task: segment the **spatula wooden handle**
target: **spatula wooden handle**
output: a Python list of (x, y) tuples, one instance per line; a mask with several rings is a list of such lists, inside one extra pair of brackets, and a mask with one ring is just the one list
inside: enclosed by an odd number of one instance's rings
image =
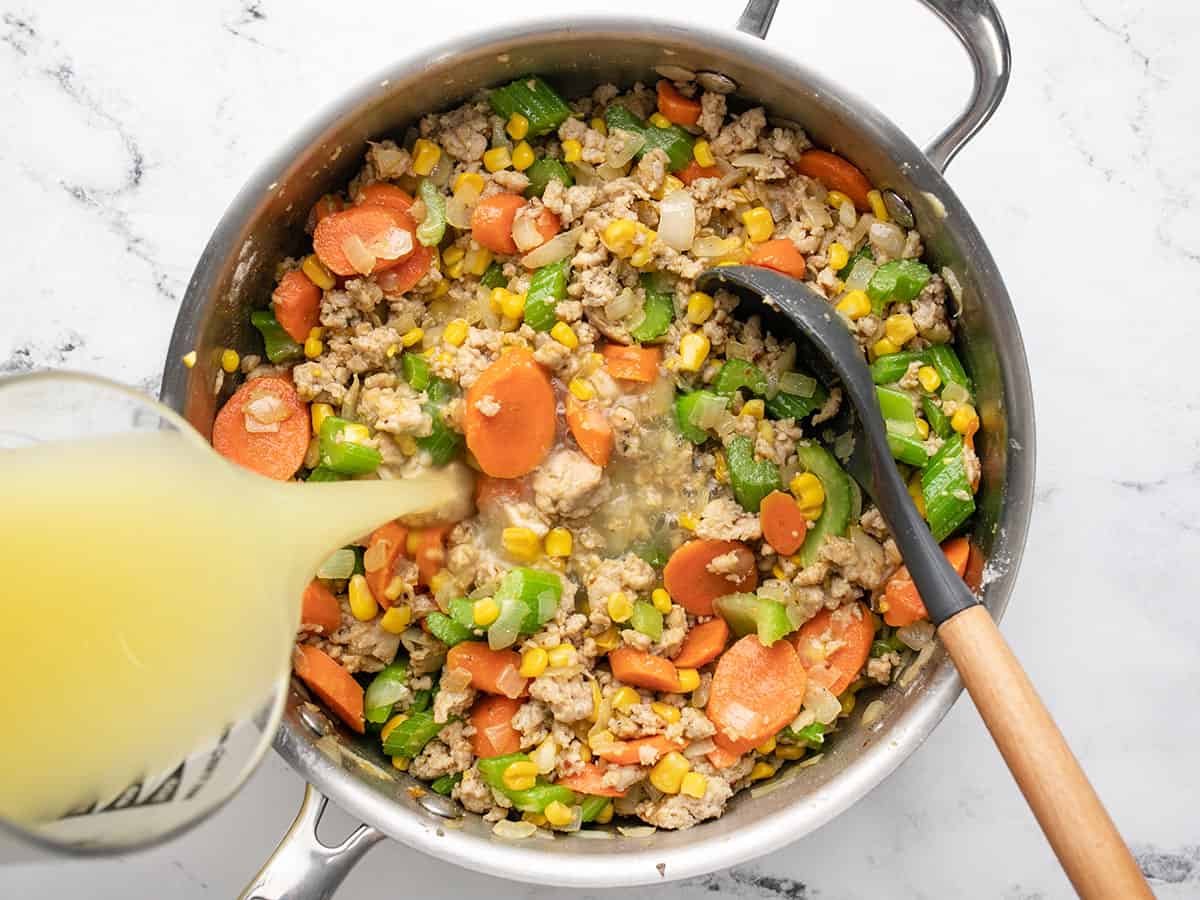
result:
[(953, 616), (941, 625), (939, 634), (1002, 755), (1079, 896), (1086, 898), (1154, 898), (1142, 873), (1045, 706), (985, 607), (979, 605)]

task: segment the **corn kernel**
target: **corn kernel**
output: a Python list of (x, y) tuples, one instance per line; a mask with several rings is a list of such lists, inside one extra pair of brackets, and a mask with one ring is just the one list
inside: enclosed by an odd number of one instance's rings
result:
[(926, 392), (933, 393), (941, 386), (942, 381), (939, 373), (934, 367), (926, 365), (920, 367), (917, 373), (917, 379), (921, 386)]
[(841, 710), (838, 716), (844, 718), (851, 715), (856, 705), (856, 694), (852, 691), (846, 690), (840, 698)]
[(900, 351), (900, 347), (888, 337), (885, 337), (876, 342), (872, 348), (872, 352), (875, 358), (894, 354)]
[(443, 341), (447, 344), (457, 347), (461, 346), (465, 341), (468, 335), (469, 326), (466, 320), (460, 318), (453, 320), (447, 324), (443, 332)]
[(774, 232), (775, 224), (770, 211), (766, 208), (759, 206), (743, 213), (741, 219), (746, 228), (748, 237), (754, 242), (763, 242), (769, 239)]
[(509, 149), (505, 146), (491, 148), (484, 153), (483, 158), (484, 167), (490, 172), (494, 173), (506, 169), (511, 165), (512, 161)]
[(876, 219), (881, 222), (890, 222), (890, 217), (887, 208), (880, 191), (876, 190), (872, 190), (867, 193), (867, 198)]
[(380, 620), (380, 626), (386, 631), (393, 634), (399, 634), (406, 630), (411, 622), (412, 616), (411, 607), (406, 604), (392, 607), (386, 610)]
[(519, 171), (524, 171), (532, 165), (536, 158), (533, 150), (527, 142), (521, 141), (512, 152), (512, 164), (515, 169)]
[(916, 471), (908, 482), (907, 487), (909, 493), (920, 515), (924, 518), (926, 514), (926, 510), (921, 475), (921, 471)]
[(439, 281), (433, 291), (433, 298), (437, 299), (445, 296), (449, 291), (449, 283), (445, 278), (444, 280)]
[(704, 138), (695, 142), (693, 146), (693, 156), (698, 165), (702, 167), (710, 167), (715, 165), (715, 159), (713, 155), (709, 141)]
[(690, 531), (695, 531), (699, 523), (696, 517), (692, 514), (687, 512), (679, 513), (678, 520), (680, 526)]
[(895, 314), (888, 317), (885, 321), (885, 332), (888, 338), (897, 346), (902, 347), (918, 333), (911, 316), (907, 314)]
[[(397, 600), (401, 595), (410, 589), (407, 582), (400, 576), (396, 574), (388, 583), (384, 590), (384, 596), (389, 602)], [(411, 609), (408, 614), (411, 616)]]
[(917, 433), (921, 440), (924, 440), (928, 439), (930, 432), (930, 425), (924, 418), (917, 418), (916, 425)]
[(793, 477), (789, 483), (789, 489), (795, 498), (801, 511), (811, 522), (820, 516), (825, 500), (825, 491), (819, 478), (811, 472), (803, 472)]
[(301, 266), (301, 270), (306, 277), (321, 290), (328, 290), (333, 288), (336, 282), (334, 277), (315, 255), (309, 255), (304, 260)]
[(331, 405), (326, 403), (313, 403), (310, 408), (310, 415), (313, 434), (319, 434), (321, 425), (326, 418), (334, 413)]
[(803, 757), (807, 749), (804, 745), (791, 744), (787, 745), (778, 745), (773, 754), (778, 758), (784, 760), (795, 760)]
[(587, 401), (593, 399), (596, 393), (592, 385), (588, 382), (579, 378), (574, 378), (568, 384), (568, 388), (572, 395), (581, 401)]
[(406, 332), (402, 335), (401, 342), (405, 348), (411, 347), (422, 341), (424, 336), (423, 329), (416, 327)]
[(543, 813), (529, 812), (522, 813), (522, 820), (534, 825), (539, 828), (544, 827), (548, 822), (547, 818)]
[(837, 303), (835, 308), (852, 320), (857, 320), (863, 318), (871, 312), (871, 302), (865, 291), (856, 289), (849, 292)]
[(776, 748), (777, 744), (775, 736), (771, 736), (762, 743), (754, 748), (755, 750), (761, 754), (766, 755), (772, 753)]
[(545, 551), (548, 556), (564, 558), (571, 555), (573, 543), (573, 536), (567, 528), (557, 527), (550, 530), (545, 539)]
[(558, 322), (550, 329), (550, 334), (553, 339), (564, 346), (570, 349), (576, 349), (579, 344), (579, 340), (574, 330), (566, 322)]
[(764, 418), (765, 414), (765, 402), (760, 398), (755, 398), (745, 402), (741, 411), (741, 415), (747, 415), (760, 420)]
[(558, 827), (563, 827), (569, 825), (573, 820), (574, 816), (571, 808), (559, 801), (553, 801), (546, 806), (544, 814), (546, 819), (551, 826)]
[(698, 325), (702, 324), (710, 318), (715, 308), (715, 300), (708, 294), (698, 291), (690, 294), (687, 305), (687, 317), (689, 322)]
[(440, 161), (441, 149), (438, 145), (426, 139), (422, 138), (417, 140), (414, 145), (413, 152), (412, 170), (416, 175), (425, 176), (430, 174)]
[(420, 549), (421, 543), (421, 533), (419, 529), (411, 529), (406, 538), (406, 555), (413, 559)]
[(622, 624), (632, 618), (633, 604), (627, 595), (620, 590), (609, 595), (606, 602), (606, 607), (611, 620)]
[(598, 682), (594, 679), (590, 681), (592, 700), (592, 709), (588, 716), (588, 720), (594, 723), (598, 721), (600, 709), (602, 702), (602, 693)]
[(317, 338), (309, 337), (304, 341), (303, 348), (305, 357), (309, 359), (316, 359), (323, 353), (324, 349), (323, 341)]
[(611, 731), (607, 729), (602, 730), (594, 733), (587, 734), (586, 744), (593, 750), (598, 750), (607, 746), (614, 744), (616, 740)]
[(360, 621), (370, 621), (378, 614), (378, 603), (372, 594), (364, 575), (356, 574), (351, 577), (348, 590), (349, 596), (349, 604), (353, 615)]
[(467, 190), (475, 193), (479, 193), (483, 190), (485, 183), (483, 176), (476, 172), (463, 172), (456, 177), (454, 184), (454, 193), (457, 194), (462, 191)]
[(749, 776), (751, 781), (757, 781), (766, 779), (772, 777), (775, 773), (775, 768), (768, 763), (760, 761), (754, 765)]
[(654, 112), (649, 118), (649, 122), (658, 128), (669, 128), (672, 124), (670, 120), (666, 118), (661, 112)]
[(699, 687), (701, 679), (698, 670), (694, 668), (678, 668), (677, 673), (679, 680), (681, 693), (689, 693), (695, 690)]
[(465, 255), (465, 251), (461, 246), (453, 245), (446, 248), (442, 253), (442, 260), (445, 265), (450, 266), (462, 260)]
[(772, 567), (772, 573), (775, 578), (782, 580), (786, 580), (786, 572), (780, 565), (776, 565)]
[(681, 718), (681, 712), (677, 707), (661, 702), (655, 702), (651, 704), (651, 708), (654, 713), (665, 721), (671, 724), (679, 722)]
[(506, 788), (516, 791), (527, 790), (534, 786), (538, 774), (536, 764), (531, 761), (519, 760), (507, 765), (502, 775), (502, 781)]
[(723, 450), (716, 450), (714, 453), (715, 464), (714, 465), (714, 477), (717, 482), (724, 484), (729, 483), (729, 471), (727, 458)]
[(533, 562), (539, 557), (541, 552), (540, 541), (537, 534), (531, 529), (527, 527), (505, 527), (502, 532), (502, 545), (507, 553), (514, 558), (526, 562)]
[[(464, 261), (464, 270), (469, 274), (477, 276), (483, 275), (493, 260), (493, 253), (487, 248), (479, 246), (473, 246), (466, 254)], [(446, 282), (442, 281), (439, 285)]]
[(523, 318), (526, 301), (526, 294), (508, 292), (501, 302), (501, 311), (504, 316), (515, 320), (519, 320)]
[(846, 266), (849, 260), (849, 254), (847, 248), (839, 242), (833, 242), (828, 249), (827, 256), (828, 266), (835, 271), (839, 271)]
[(624, 257), (631, 255), (636, 248), (634, 242), (638, 230), (637, 223), (628, 219), (619, 218), (612, 221), (605, 228), (602, 234), (602, 240), (606, 247), (616, 255)]
[(568, 163), (581, 161), (582, 153), (582, 146), (580, 142), (575, 140), (567, 140), (562, 143), (563, 156), (564, 161)]
[(400, 713), (391, 717), (381, 729), (380, 734), (381, 740), (386, 740), (393, 730), (409, 718), (407, 714)]
[(499, 617), (500, 607), (496, 600), (490, 597), (486, 597), (476, 600), (472, 607), (472, 620), (477, 627), (484, 628), (490, 626)]
[(834, 190), (828, 192), (826, 199), (827, 203), (835, 208), (839, 209), (845, 203), (852, 202), (848, 196), (842, 192)]
[(405, 773), (408, 770), (411, 763), (411, 758), (407, 757), (396, 756), (391, 758), (391, 761), (394, 768)]
[(773, 442), (775, 437), (775, 431), (774, 427), (770, 421), (765, 419), (760, 421), (757, 430), (759, 437), (768, 442)]
[(683, 336), (680, 342), (679, 351), (680, 362), (679, 366), (683, 371), (698, 372), (703, 365), (709, 354), (711, 345), (708, 337), (698, 332), (692, 332)]
[(514, 141), (523, 141), (528, 134), (530, 124), (528, 118), (519, 113), (513, 113), (507, 121), (505, 130)]
[(627, 686), (622, 686), (612, 695), (612, 703), (613, 707), (622, 712), (627, 712), (642, 701), (638, 692), (634, 688)]
[(615, 627), (611, 627), (596, 637), (596, 643), (599, 648), (604, 651), (609, 651), (619, 646), (620, 640), (619, 630)]
[(601, 117), (597, 116), (592, 118), (589, 123), (589, 127), (603, 135), (607, 136), (608, 132), (607, 126), (605, 120)]
[(674, 795), (680, 793), (683, 777), (692, 769), (689, 760), (677, 751), (671, 751), (664, 755), (651, 770), (649, 777), (651, 784), (664, 794)]
[(197, 360), (197, 352), (193, 350), (183, 354), (182, 361), (186, 368), (190, 369), (194, 367)]
[(670, 613), (672, 605), (672, 599), (668, 591), (663, 588), (656, 588), (652, 593), (652, 603), (656, 610), (664, 614)]
[(965, 436), (973, 434), (979, 429), (979, 417), (974, 407), (969, 404), (963, 404), (956, 409), (951, 417), (951, 426), (953, 430)]
[(698, 772), (690, 771), (683, 776), (680, 786), (680, 793), (695, 799), (701, 799), (706, 795), (708, 781), (704, 775)]
[(653, 256), (653, 249), (651, 243), (646, 243), (633, 252), (629, 260), (631, 265), (636, 268), (642, 268), (646, 266), (650, 263)]
[(561, 644), (549, 650), (547, 654), (549, 665), (554, 668), (563, 668), (574, 664), (578, 658), (574, 646), (569, 644)]
[(682, 189), (686, 186), (682, 180), (673, 175), (669, 175), (665, 177), (663, 185), (663, 194), (666, 195)]
[(593, 821), (599, 824), (607, 824), (613, 819), (614, 813), (614, 805), (610, 800), (595, 817)]
[(549, 663), (547, 651), (540, 647), (533, 647), (523, 651), (519, 672), (521, 676), (528, 678), (535, 678), (541, 675), (546, 669)]

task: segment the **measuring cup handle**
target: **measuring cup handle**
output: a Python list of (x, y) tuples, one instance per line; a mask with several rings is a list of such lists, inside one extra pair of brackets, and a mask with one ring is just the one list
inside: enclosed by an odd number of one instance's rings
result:
[[(973, 88), (968, 102), (951, 123), (924, 148), (925, 157), (942, 172), (957, 153), (989, 119), (1004, 96), (1011, 71), (1011, 48), (1004, 24), (992, 0), (920, 0), (954, 33), (969, 55), (973, 70)], [(780, 0), (749, 0), (736, 26), (739, 30), (760, 38), (766, 37)]]
[(329, 900), (352, 868), (368, 851), (386, 836), (369, 825), (362, 825), (339, 845), (331, 847), (321, 842), (317, 835), (317, 827), (328, 801), (326, 797), (311, 785), (306, 785), (303, 802), (292, 825), (276, 849), (238, 900)]

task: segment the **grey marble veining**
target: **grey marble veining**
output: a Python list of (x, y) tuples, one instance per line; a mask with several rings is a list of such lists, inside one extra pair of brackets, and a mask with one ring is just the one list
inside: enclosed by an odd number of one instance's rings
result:
[[(1039, 427), (1039, 487), (1030, 543), (1004, 628), (1162, 898), (1200, 897), (1200, 688), (1200, 396), (1191, 362), (1200, 343), (1200, 157), (1195, 142), (1200, 103), (1200, 12), (1186, 2), (1000, 0), (1015, 49), (1010, 93), (995, 118), (953, 164), (948, 176), (992, 246), (1020, 315), (1034, 379)], [(474, 0), (455, 5), (281, 0), (115, 0), (102, 6), (67, 0), (0, 0), (0, 239), (0, 374), (49, 366), (97, 371), (150, 391), (156, 388), (174, 315), (189, 274), (222, 209), (257, 164), (312, 113), (400, 53), (441, 41), (462, 21), (485, 28), (505, 11)], [(672, 886), (578, 896), (781, 900), (992, 897), (1019, 900), (1070, 896), (1070, 890), (969, 703), (963, 699), (920, 751), (864, 801), (818, 833), (750, 865)], [(770, 37), (868, 98), (920, 141), (938, 130), (966, 94), (967, 66), (952, 38), (915, 3), (875, 0), (823, 4), (785, 1)], [(149, 853), (111, 860), (11, 867), (0, 872), (0, 896), (165, 897), (196, 900), (232, 897), (267, 856), (300, 802), (300, 780), (272, 756), (228, 808), (185, 838)], [(394, 843), (373, 850), (338, 895), (558, 899), (563, 891), (497, 882), (434, 862)], [(694, 0), (685, 8), (659, 0), (617, 0), (602, 7), (732, 26), (737, 2)], [(353, 826), (334, 810), (330, 831)]]

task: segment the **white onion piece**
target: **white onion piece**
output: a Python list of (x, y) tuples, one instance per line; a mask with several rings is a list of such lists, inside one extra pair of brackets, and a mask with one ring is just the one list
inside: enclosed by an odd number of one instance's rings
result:
[(385, 260), (394, 260), (411, 253), (414, 247), (412, 233), (406, 229), (400, 228), (389, 228), (370, 243), (366, 245), (366, 250), (377, 258)]
[(691, 249), (694, 256), (701, 258), (715, 258), (725, 256), (737, 250), (741, 245), (741, 241), (737, 237), (722, 238), (714, 236), (706, 236), (695, 239)]
[(735, 340), (728, 340), (726, 343), (726, 359), (732, 358), (741, 359), (747, 361), (752, 361), (754, 355), (754, 348), (747, 344), (739, 342)]
[(363, 560), (364, 569), (366, 573), (373, 573), (383, 568), (391, 551), (391, 541), (385, 538), (373, 542), (364, 553)]
[(456, 195), (448, 199), (446, 205), (446, 220), (451, 226), (461, 230), (468, 230), (471, 226), (474, 205), (469, 205), (466, 200)]
[(604, 306), (605, 316), (612, 321), (618, 321), (626, 319), (641, 308), (636, 294), (631, 288), (626, 288)]
[(803, 707), (813, 713), (815, 721), (825, 724), (830, 724), (836, 720), (841, 711), (841, 705), (836, 696), (831, 693), (827, 688), (816, 683), (810, 679), (807, 685), (803, 702)]
[(280, 430), (278, 422), (262, 423), (258, 421), (251, 416), (245, 414), (244, 419), (244, 427), (246, 432), (252, 434), (276, 433)]
[[(812, 617), (808, 612), (798, 605), (787, 604), (786, 613), (789, 622), (796, 630), (804, 624)], [(790, 480), (782, 482), (787, 485)]]
[(900, 676), (897, 682), (898, 686), (902, 688), (907, 688), (915, 679), (920, 672), (928, 662), (932, 655), (936, 646), (935, 642), (931, 642), (921, 649), (916, 658)]
[(839, 224), (848, 229), (853, 228), (857, 222), (858, 218), (857, 211), (852, 203), (843, 203), (838, 210), (838, 218)]
[(921, 650), (934, 640), (935, 628), (929, 620), (921, 620), (897, 629), (896, 635), (899, 640), (913, 650)]
[(520, 675), (516, 666), (509, 664), (502, 671), (496, 680), (496, 685), (500, 692), (511, 699), (515, 699), (520, 696), (526, 685), (527, 679)]
[(838, 435), (834, 443), (834, 454), (840, 459), (844, 461), (849, 459), (853, 452), (855, 444), (855, 439), (852, 432), (847, 431)]
[(710, 737), (702, 740), (692, 742), (682, 751), (684, 756), (690, 759), (695, 759), (699, 757), (704, 756), (716, 748), (715, 742)]
[(529, 838), (535, 834), (538, 830), (536, 826), (530, 822), (522, 820), (514, 821), (506, 819), (502, 819), (493, 824), (492, 831), (498, 837), (517, 840)]
[(318, 578), (329, 579), (348, 579), (353, 574), (356, 558), (353, 550), (349, 548), (341, 548), (332, 553), (317, 570), (316, 574)]
[(881, 253), (892, 259), (898, 259), (903, 255), (905, 236), (903, 230), (891, 223), (881, 222), (875, 222), (870, 227), (868, 233), (871, 244)]
[(813, 397), (816, 386), (816, 380), (810, 376), (795, 372), (784, 372), (779, 378), (779, 390), (786, 393), (805, 398)]
[(631, 826), (617, 825), (617, 831), (627, 837), (647, 837), (656, 833), (657, 829), (652, 826)]
[(797, 770), (813, 766), (819, 763), (823, 757), (824, 753), (820, 753), (800, 761), (795, 767)]
[(878, 267), (873, 261), (864, 258), (856, 261), (845, 281), (844, 287), (846, 291), (857, 290), (864, 290)]
[(351, 266), (360, 274), (369, 274), (374, 268), (376, 260), (374, 254), (370, 253), (361, 239), (356, 235), (351, 234), (341, 242), (341, 248)]
[(588, 733), (588, 737), (591, 738), (603, 731), (607, 729), (612, 715), (612, 702), (611, 697), (605, 697), (602, 700), (598, 710), (596, 710), (596, 718)]
[(723, 441), (735, 432), (738, 426), (738, 421), (736, 417), (728, 413), (723, 413), (714, 427), (714, 429)]
[(766, 154), (760, 153), (742, 153), (730, 160), (732, 165), (739, 168), (760, 168), (768, 166), (770, 162), (769, 158)]
[(449, 182), (454, 166), (454, 161), (448, 154), (443, 152), (440, 156), (438, 162), (428, 177), (433, 183), (439, 187), (445, 187)]
[(645, 145), (645, 138), (638, 134), (620, 129), (616, 129), (610, 133), (606, 141), (605, 150), (605, 165), (614, 169), (621, 169), (630, 162), (637, 153)]
[[(739, 734), (749, 733), (758, 721), (760, 716), (754, 710), (735, 701), (730, 701), (725, 713), (725, 724), (733, 731)], [(840, 710), (840, 703), (838, 709)]]
[(517, 214), (512, 229), (512, 237), (519, 251), (523, 253), (534, 249), (545, 242), (537, 226), (536, 220), (532, 216)]
[[(547, 774), (554, 770), (557, 758), (558, 746), (553, 736), (549, 736), (534, 750), (530, 752), (530, 760), (536, 764), (539, 774)], [(497, 739), (503, 740), (511, 727), (510, 723), (504, 722), (492, 727), (496, 729), (495, 735)], [(486, 729), (490, 737), (493, 733), (492, 728)], [(501, 745), (493, 740), (494, 747)]]
[(601, 184), (601, 180), (596, 171), (595, 167), (588, 163), (579, 161), (568, 164), (574, 176), (576, 184), (587, 186), (597, 186)]
[(244, 411), (247, 418), (252, 419), (261, 424), (271, 424), (286, 420), (291, 414), (286, 405), (276, 396), (272, 394), (266, 394), (253, 400), (245, 406)]
[(597, 829), (584, 829), (579, 831), (575, 836), (576, 839), (600, 840), (613, 840), (615, 837), (611, 831), (595, 828)]
[(944, 402), (949, 402), (959, 404), (967, 403), (970, 399), (970, 393), (964, 386), (956, 382), (949, 382), (943, 389), (941, 397)]
[(574, 253), (579, 237), (581, 228), (576, 228), (557, 235), (522, 257), (521, 263), (528, 269), (535, 269), (558, 261)]
[(814, 226), (824, 228), (830, 228), (833, 224), (833, 220), (827, 207), (819, 201), (809, 197), (804, 197), (801, 202), (802, 208)]
[(810, 710), (802, 710), (790, 724), (789, 727), (794, 731), (799, 731), (815, 722), (815, 717)]
[(596, 168), (596, 174), (599, 179), (601, 184), (609, 182), (625, 177), (626, 173), (624, 168), (617, 168), (606, 165), (602, 165)]
[(863, 726), (869, 726), (880, 719), (886, 711), (887, 707), (886, 703), (881, 700), (873, 700), (864, 710), (861, 717), (861, 722)]
[(716, 396), (712, 397), (700, 396), (697, 400), (688, 417), (691, 424), (698, 428), (704, 429), (715, 428), (722, 418), (728, 403), (728, 398)]
[(695, 239), (696, 225), (696, 208), (694, 198), (685, 190), (676, 190), (666, 195), (661, 202), (659, 209), (660, 219), (657, 231), (659, 240), (669, 247), (679, 251), (690, 250)]
[(462, 691), (471, 684), (472, 677), (470, 671), (460, 667), (454, 667), (456, 668), (444, 670), (440, 682), (441, 689), (453, 691)]

